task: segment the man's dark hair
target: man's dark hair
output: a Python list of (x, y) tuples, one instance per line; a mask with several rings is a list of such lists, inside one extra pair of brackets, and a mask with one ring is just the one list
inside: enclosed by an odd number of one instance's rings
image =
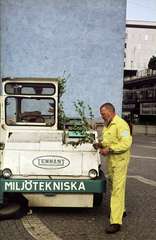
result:
[(115, 107), (110, 103), (107, 103), (103, 104), (100, 108), (100, 109), (104, 107), (108, 110), (113, 110), (111, 111), (115, 112)]

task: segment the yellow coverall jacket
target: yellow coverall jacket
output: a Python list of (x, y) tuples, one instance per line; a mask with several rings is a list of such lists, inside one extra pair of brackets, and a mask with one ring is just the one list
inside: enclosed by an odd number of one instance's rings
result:
[(130, 134), (130, 129), (128, 124), (122, 119), (118, 116), (116, 114), (113, 120), (108, 127), (104, 127), (103, 134), (103, 139), (102, 144), (103, 148), (110, 148), (114, 151), (109, 153), (106, 157), (107, 162), (108, 178), (109, 186), (111, 195), (110, 206), (111, 210), (110, 219), (110, 223), (113, 224), (122, 224), (122, 221), (123, 213), (125, 210), (125, 192), (126, 180), (127, 170), (130, 158), (130, 152), (129, 150), (131, 146), (132, 142), (132, 138)]

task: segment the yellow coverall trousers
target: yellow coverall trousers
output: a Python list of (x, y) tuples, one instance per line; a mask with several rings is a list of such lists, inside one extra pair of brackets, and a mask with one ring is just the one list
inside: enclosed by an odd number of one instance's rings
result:
[(114, 151), (109, 153), (106, 157), (107, 163), (108, 177), (109, 187), (111, 195), (110, 206), (111, 210), (110, 219), (110, 223), (113, 224), (122, 224), (122, 220), (123, 214), (126, 209), (125, 208), (125, 192), (126, 180), (127, 170), (130, 158), (130, 152), (129, 150), (131, 146), (132, 141), (132, 137), (130, 135), (130, 130), (128, 124), (122, 119), (116, 115), (115, 116), (113, 120), (108, 127), (104, 127), (103, 134), (103, 141), (101, 142), (103, 146), (103, 148), (107, 148), (108, 147), (112, 149)]

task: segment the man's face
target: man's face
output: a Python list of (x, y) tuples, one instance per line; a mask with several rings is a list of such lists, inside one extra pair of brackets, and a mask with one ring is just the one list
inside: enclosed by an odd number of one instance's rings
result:
[(109, 121), (111, 117), (111, 110), (109, 110), (104, 107), (100, 109), (101, 118), (103, 118), (105, 122)]

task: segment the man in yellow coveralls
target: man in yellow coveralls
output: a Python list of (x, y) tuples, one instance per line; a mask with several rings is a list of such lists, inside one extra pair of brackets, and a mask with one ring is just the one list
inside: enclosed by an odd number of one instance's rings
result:
[(110, 220), (111, 225), (105, 230), (108, 233), (115, 233), (120, 230), (120, 225), (122, 225), (122, 220), (123, 216), (126, 216), (125, 201), (125, 190), (127, 170), (130, 158), (130, 152), (129, 150), (131, 146), (132, 142), (132, 138), (130, 134), (130, 130), (129, 126), (123, 119), (116, 115), (114, 106), (110, 103), (104, 103), (100, 108), (100, 112), (101, 116), (104, 120), (103, 141), (100, 143), (96, 143), (92, 146), (97, 150), (101, 148), (100, 154), (106, 156), (108, 175), (109, 188), (111, 193), (110, 206), (111, 209)]

